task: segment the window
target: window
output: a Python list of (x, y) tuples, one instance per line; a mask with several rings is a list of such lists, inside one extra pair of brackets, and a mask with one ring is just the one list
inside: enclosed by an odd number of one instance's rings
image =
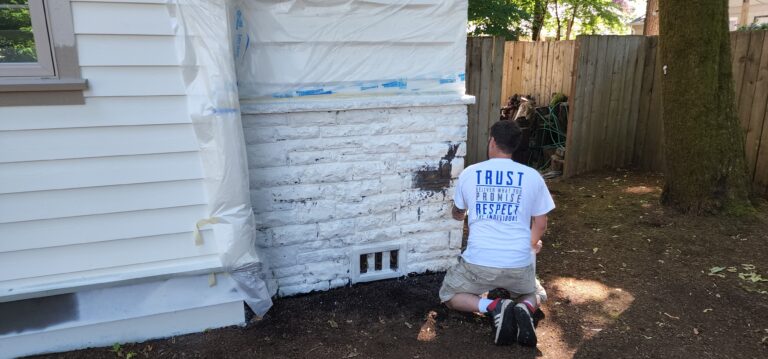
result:
[(68, 0), (0, 0), (0, 106), (23, 105), (84, 104), (82, 92), (86, 87), (86, 81), (81, 78), (77, 57), (70, 4)]

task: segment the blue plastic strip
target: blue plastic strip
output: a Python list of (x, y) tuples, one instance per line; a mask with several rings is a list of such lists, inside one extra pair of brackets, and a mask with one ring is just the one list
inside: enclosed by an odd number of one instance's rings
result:
[(394, 88), (396, 87), (401, 89), (405, 89), (407, 86), (407, 82), (404, 80), (395, 80), (397, 81), (393, 81), (387, 82), (382, 84), (382, 87), (387, 88)]
[(321, 88), (321, 89), (304, 90), (300, 90), (296, 91), (297, 96), (304, 96), (323, 95), (331, 94), (334, 92), (329, 90), (325, 90)]

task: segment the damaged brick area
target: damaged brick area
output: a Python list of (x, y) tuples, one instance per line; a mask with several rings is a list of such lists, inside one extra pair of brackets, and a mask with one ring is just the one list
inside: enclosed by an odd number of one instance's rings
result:
[(445, 156), (442, 157), (438, 163), (437, 167), (433, 166), (425, 166), (418, 170), (415, 175), (413, 181), (414, 188), (433, 193), (444, 192), (449, 188), (451, 180), (452, 164), (453, 159), (455, 158), (460, 144), (448, 144), (448, 150)]

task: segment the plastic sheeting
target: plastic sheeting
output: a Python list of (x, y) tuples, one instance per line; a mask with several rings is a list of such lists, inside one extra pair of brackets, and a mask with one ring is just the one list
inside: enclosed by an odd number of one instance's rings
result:
[(168, 6), (175, 22), (177, 48), (183, 67), (183, 76), (186, 87), (188, 109), (199, 144), (208, 198), (208, 217), (197, 222), (197, 229), (212, 228), (214, 235), (220, 246), (221, 262), (236, 282), (237, 286), (245, 301), (257, 315), (262, 316), (272, 305), (270, 294), (263, 277), (266, 265), (255, 251), (255, 222), (250, 203), (246, 153), (240, 115), (238, 93), (228, 22), (228, 4), (223, 0), (178, 0)]
[(266, 102), (295, 101), (309, 98), (335, 98), (410, 94), (464, 94), (464, 80), (467, 6), (466, 0), (232, 0), (232, 22), (235, 61), (238, 75), (240, 97), (251, 102)]

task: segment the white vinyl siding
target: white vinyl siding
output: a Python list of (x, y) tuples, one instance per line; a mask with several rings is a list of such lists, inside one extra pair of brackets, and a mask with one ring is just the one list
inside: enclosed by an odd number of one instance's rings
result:
[(136, 36), (114, 35), (78, 35), (78, 55), (81, 66), (144, 66), (148, 64), (170, 66), (174, 66), (178, 63), (175, 51), (174, 36)]
[(161, 124), (168, 124), (191, 123), (186, 107), (186, 98), (182, 96), (162, 96), (154, 97), (138, 96), (136, 97), (101, 97), (89, 98), (86, 106), (46, 106), (34, 108), (33, 112), (35, 116), (34, 120), (29, 118), (31, 109), (27, 107), (6, 107), (2, 109), (3, 117), (0, 123), (0, 131), (69, 128), (98, 127), (105, 126), (131, 126)]
[(185, 272), (220, 270), (217, 244), (212, 232), (203, 229), (203, 245), (195, 245), (194, 233), (196, 221), (206, 217), (207, 198), (197, 140), (187, 110), (186, 91), (178, 58), (169, 7), (164, 1), (83, 1), (72, 1), (73, 19), (82, 74), (89, 84), (84, 105), (3, 107), (0, 116), (0, 298), (62, 292), (84, 286)]
[(190, 224), (195, 222), (205, 214), (205, 205), (190, 205), (156, 209), (146, 209), (133, 211), (29, 221), (5, 223), (0, 224), (0, 232), (14, 241), (0, 241), (0, 253), (5, 252), (100, 242), (142, 237), (163, 234), (184, 233), (190, 231)]

